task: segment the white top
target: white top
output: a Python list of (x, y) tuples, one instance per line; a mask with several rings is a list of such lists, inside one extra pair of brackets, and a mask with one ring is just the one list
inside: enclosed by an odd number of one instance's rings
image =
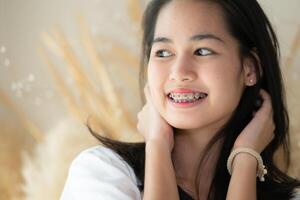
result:
[[(141, 200), (143, 195), (139, 190), (137, 186), (140, 182), (137, 179), (132, 168), (117, 154), (110, 149), (102, 146), (96, 146), (83, 151), (74, 159), (70, 167), (68, 176), (60, 200), (136, 200)], [(300, 200), (300, 195), (292, 199), (295, 200)]]
[(75, 158), (70, 167), (68, 176), (60, 200), (120, 200), (142, 200), (142, 195), (137, 187), (138, 181), (133, 170), (121, 157), (110, 149), (102, 146), (96, 146), (83, 151)]

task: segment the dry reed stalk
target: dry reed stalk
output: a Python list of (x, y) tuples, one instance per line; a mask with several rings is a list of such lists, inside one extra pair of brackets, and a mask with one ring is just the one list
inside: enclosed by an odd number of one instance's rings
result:
[(59, 57), (63, 57), (64, 53), (63, 53), (61, 48), (59, 47), (57, 43), (48, 33), (44, 32), (42, 32), (41, 37), (41, 39), (44, 44), (47, 48), (49, 50), (55, 55)]
[(136, 56), (128, 51), (128, 50), (119, 45), (113, 45), (112, 48), (112, 52), (116, 53), (114, 55), (118, 56), (119, 60), (121, 60), (126, 63), (126, 66), (131, 67), (135, 68), (133, 69), (138, 69), (139, 64), (137, 56)]
[[(126, 128), (133, 129), (135, 126), (128, 112), (122, 102), (121, 98), (118, 94), (114, 87), (114, 85), (110, 77), (108, 72), (101, 61), (98, 55), (97, 51), (90, 33), (86, 22), (81, 16), (77, 19), (79, 20), (80, 30), (83, 45), (91, 63), (99, 78), (100, 84), (102, 88), (105, 95), (106, 101), (109, 102), (111, 108), (115, 118), (118, 122), (122, 124), (122, 127)], [(123, 129), (118, 129), (121, 130)]]
[[(101, 133), (106, 133), (104, 134), (110, 137), (116, 139), (120, 130), (120, 123), (118, 123), (115, 119), (111, 113), (111, 117), (106, 117), (97, 112), (99, 107), (99, 104), (93, 95), (87, 95), (87, 100), (86, 104), (88, 105), (86, 108), (88, 113), (95, 119), (101, 128)], [(108, 103), (107, 105), (108, 109), (110, 105)]]
[[(66, 39), (61, 32), (56, 33), (60, 41), (55, 40), (50, 36), (48, 34), (44, 34), (43, 38), (45, 42), (44, 42), (47, 47), (59, 56), (64, 58), (68, 62), (71, 73), (74, 78), (78, 88), (81, 92), (81, 102), (84, 106), (84, 110), (80, 112), (82, 113), (91, 114), (98, 119), (98, 122), (101, 127), (101, 132), (109, 133), (112, 138), (117, 138), (116, 134), (120, 132), (120, 127), (117, 122), (111, 119), (111, 112), (110, 114), (108, 103), (103, 101), (96, 93), (94, 89), (90, 89), (92, 87), (89, 82), (88, 78), (84, 75), (82, 71), (82, 67), (76, 57)], [(68, 95), (67, 89), (64, 91), (61, 90), (62, 95), (69, 99), (73, 99)], [(73, 106), (70, 107), (74, 111), (76, 106), (73, 102)], [(61, 80), (58, 84), (60, 88), (63, 85)], [(98, 113), (99, 110), (105, 111), (105, 113), (101, 112)], [(77, 109), (81, 110), (80, 109), (77, 105)], [(52, 68), (54, 69), (54, 65)], [(59, 76), (58, 74), (55, 76)], [(85, 117), (84, 115), (81, 116)]]
[(128, 10), (129, 16), (133, 22), (135, 22), (137, 24), (139, 23), (142, 16), (141, 1), (137, 0), (128, 0)]
[(105, 53), (106, 56), (112, 55), (112, 51), (114, 53), (113, 55), (114, 57), (113, 58), (114, 60), (118, 60), (123, 62), (126, 63), (126, 67), (129, 67), (135, 69), (133, 70), (138, 70), (139, 64), (139, 57), (137, 56), (122, 45), (119, 45), (121, 44), (115, 42), (113, 38), (102, 36), (94, 39), (96, 46), (97, 44), (101, 45), (106, 43), (111, 44), (111, 48), (107, 51)]
[(81, 121), (72, 119), (62, 120), (59, 123), (52, 127), (50, 131), (45, 133), (45, 138), (44, 142), (35, 146), (31, 154), (25, 153), (23, 155), (23, 165), (22, 172), (24, 179), (24, 184), (21, 186), (25, 194), (25, 198), (22, 200), (52, 200), (59, 199), (63, 188), (71, 161), (77, 156), (79, 152), (92, 146), (98, 145), (99, 143), (89, 132), (86, 126), (83, 125)]
[(20, 170), (21, 168), (21, 153), (24, 149), (29, 150), (29, 149), (26, 145), (25, 141), (30, 138), (24, 133), (25, 130), (16, 126), (15, 123), (11, 123), (2, 121), (0, 121), (1, 133), (0, 132), (1, 137), (0, 154), (0, 164), (1, 162), (0, 169), (0, 199), (7, 200), (16, 200), (16, 199), (20, 200), (23, 194), (20, 189), (20, 185), (22, 181), (22, 178)]
[(92, 88), (86, 88), (87, 85), (89, 87), (89, 83), (85, 82), (88, 80), (85, 75), (83, 71), (82, 72), (83, 67), (80, 62), (77, 58), (71, 46), (64, 35), (62, 31), (60, 31), (58, 27), (54, 33), (55, 39), (60, 49), (63, 54), (62, 56), (67, 63), (71, 74), (77, 84), (77, 88), (79, 89), (80, 95), (80, 99), (84, 99), (84, 98), (83, 94), (85, 89), (90, 89)]
[[(48, 67), (49, 70), (51, 74), (55, 81), (56, 85), (57, 88), (62, 95), (65, 103), (67, 107), (74, 117), (75, 116), (77, 119), (82, 120), (83, 120), (85, 115), (84, 114), (80, 109), (77, 108), (80, 106), (78, 106), (74, 97), (73, 97), (65, 83), (61, 77), (59, 73), (55, 68), (54, 64), (51, 61), (49, 57), (46, 53), (44, 49), (41, 48), (39, 51), (41, 57)], [(48, 40), (45, 36), (43, 40), (46, 44)]]
[[(128, 0), (128, 5), (127, 7), (128, 13), (132, 23), (136, 25), (138, 24), (139, 25), (142, 20), (142, 14), (143, 16), (142, 9), (141, 1), (137, 0)], [(134, 33), (133, 37), (138, 39), (138, 41), (141, 41), (142, 39), (142, 29), (140, 28), (136, 31), (134, 31)]]
[(63, 57), (68, 64), (71, 74), (75, 82), (76, 86), (79, 90), (81, 102), (87, 109), (87, 110), (91, 110), (87, 107), (89, 107), (88, 102), (91, 103), (91, 97), (94, 104), (96, 101), (97, 107), (97, 115), (101, 116), (101, 119), (105, 122), (103, 123), (109, 126), (109, 127), (113, 127), (114, 123), (110, 120), (111, 114), (108, 108), (106, 103), (103, 98), (97, 98), (98, 95), (95, 90), (90, 83), (88, 78), (87, 77), (81, 69), (83, 69), (83, 67), (78, 60), (66, 38), (62, 32), (57, 29), (56, 33), (55, 31), (56, 39), (57, 43), (63, 53)]
[(286, 60), (285, 65), (286, 67), (290, 67), (293, 63), (293, 62), (296, 57), (297, 53), (300, 48), (300, 25), (298, 25), (298, 29), (291, 46), (288, 52), (289, 52)]
[[(133, 68), (134, 70), (138, 70), (139, 63), (138, 60), (140, 59), (132, 53), (131, 53), (123, 47), (119, 45), (115, 44), (112, 44), (112, 48), (108, 51), (105, 52), (105, 55), (103, 52), (103, 56), (109, 60), (117, 60), (122, 61), (123, 65), (123, 66), (127, 66)], [(122, 77), (130, 89), (136, 87), (137, 83), (135, 79), (128, 73), (130, 73), (127, 68), (123, 67), (119, 67), (118, 70), (119, 74), (125, 75)], [(99, 38), (96, 39), (97, 43), (102, 44), (106, 42), (104, 41), (109, 41), (109, 39)]]
[(113, 108), (114, 106), (115, 110), (120, 109), (119, 103), (119, 99), (114, 88), (112, 80), (111, 80), (107, 71), (104, 66), (99, 57), (96, 49), (93, 43), (92, 39), (88, 30), (86, 22), (84, 21), (82, 17), (78, 17), (79, 24), (80, 26), (81, 40), (84, 47), (88, 56), (93, 67), (97, 73), (101, 84), (101, 86), (105, 95), (104, 95), (107, 100), (107, 102), (110, 102)]
[(27, 128), (28, 132), (34, 139), (37, 143), (39, 143), (43, 141), (43, 136), (41, 132), (37, 126), (31, 121), (30, 121), (28, 117), (13, 101), (0, 89), (0, 100), (3, 104), (14, 112), (20, 120), (23, 125)]

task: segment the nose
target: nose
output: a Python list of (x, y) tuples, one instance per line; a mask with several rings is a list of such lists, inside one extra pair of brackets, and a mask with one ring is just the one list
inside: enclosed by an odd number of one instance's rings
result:
[(183, 56), (179, 57), (174, 61), (174, 62), (171, 68), (171, 70), (169, 78), (171, 81), (182, 82), (190, 82), (196, 79), (197, 78), (197, 74), (193, 65), (190, 58)]

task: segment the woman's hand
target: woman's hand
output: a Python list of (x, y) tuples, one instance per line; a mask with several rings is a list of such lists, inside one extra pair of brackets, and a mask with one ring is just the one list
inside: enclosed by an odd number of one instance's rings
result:
[(171, 153), (172, 150), (174, 145), (173, 130), (171, 126), (165, 121), (156, 109), (153, 103), (152, 97), (147, 83), (144, 89), (144, 91), (146, 98), (146, 103), (142, 109), (138, 114), (138, 121), (137, 128), (140, 133), (143, 134), (146, 144), (150, 142), (153, 142), (158, 143), (163, 145), (167, 145)]
[(259, 91), (263, 101), (262, 105), (259, 110), (255, 113), (253, 118), (240, 134), (236, 140), (234, 144), (234, 148), (243, 147), (245, 147), (250, 148), (255, 150), (259, 153), (261, 153), (269, 143), (273, 140), (274, 136), (275, 125), (273, 121), (273, 111), (270, 97), (268, 93), (264, 90), (262, 89)]
[[(273, 113), (271, 101), (269, 94), (265, 90), (261, 89), (260, 92), (263, 101), (262, 105), (257, 112), (253, 113), (253, 118), (240, 134), (236, 140), (233, 148), (237, 148), (242, 147), (250, 148), (260, 153), (264, 150), (267, 145), (271, 142), (274, 137), (274, 133), (275, 127), (273, 120)], [(248, 154), (239, 154), (235, 156), (232, 165), (232, 174), (228, 189), (226, 200), (239, 199), (256, 199), (256, 187), (257, 165), (257, 160), (252, 156)], [(235, 170), (237, 166), (238, 166), (238, 170)], [(245, 194), (250, 194), (246, 196)]]

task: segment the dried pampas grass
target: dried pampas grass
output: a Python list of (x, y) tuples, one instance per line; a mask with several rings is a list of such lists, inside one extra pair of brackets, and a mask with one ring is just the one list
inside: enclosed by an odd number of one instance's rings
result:
[[(22, 189), (25, 194), (24, 200), (51, 200), (59, 198), (63, 188), (69, 166), (74, 157), (81, 151), (86, 148), (99, 143), (89, 132), (87, 128), (84, 124), (88, 123), (93, 130), (103, 136), (124, 141), (141, 141), (143, 137), (136, 132), (134, 120), (132, 115), (128, 110), (124, 103), (122, 98), (101, 59), (97, 51), (91, 35), (88, 26), (82, 17), (79, 18), (81, 41), (84, 51), (97, 77), (96, 81), (101, 88), (101, 95), (98, 91), (88, 75), (84, 72), (85, 66), (83, 66), (71, 45), (68, 39), (58, 27), (53, 33), (43, 33), (42, 38), (44, 45), (40, 50), (40, 54), (47, 65), (55, 81), (57, 88), (61, 95), (71, 115), (75, 119), (62, 121), (50, 131), (46, 133), (43, 141), (35, 146), (32, 154), (24, 154), (24, 165), (22, 171), (24, 178), (24, 182)], [(51, 55), (55, 55), (58, 58), (62, 58), (64, 65), (67, 69), (74, 83), (73, 88), (67, 85), (63, 75), (59, 71), (59, 66), (55, 65)], [(125, 60), (122, 67), (139, 62), (132, 62), (132, 57)], [(117, 44), (113, 51), (123, 51)], [(73, 91), (75, 90), (79, 94), (77, 98)], [(127, 90), (133, 90), (130, 86)]]
[(294, 38), (293, 39), (287, 56), (283, 63), (284, 63), (282, 70), (286, 87), (287, 102), (288, 106), (288, 110), (290, 117), (290, 130), (291, 136), (290, 134), (291, 141), (291, 165), (289, 170), (289, 174), (300, 179), (300, 127), (299, 123), (300, 115), (300, 107), (299, 103), (300, 95), (299, 87), (300, 83), (300, 73), (299, 66), (296, 66), (295, 61), (300, 51), (300, 25), (298, 25), (298, 29)]
[(89, 132), (86, 126), (80, 121), (72, 119), (61, 120), (58, 125), (45, 134), (45, 141), (36, 145), (32, 153), (33, 154), (26, 153), (22, 154), (24, 159), (22, 173), (24, 178), (24, 182), (22, 189), (26, 195), (23, 200), (50, 200), (59, 199), (67, 174), (70, 163), (77, 154), (84, 149), (94, 145), (99, 144)]
[[(15, 127), (14, 124), (9, 124), (5, 121), (0, 122), (1, 132), (0, 158), (0, 164), (1, 162), (0, 169), (0, 200), (14, 200), (21, 199), (23, 195), (20, 189), (20, 183), (22, 182), (22, 178), (20, 170), (21, 170), (21, 157), (20, 152), (28, 149), (28, 145), (23, 144), (25, 143), (23, 142), (29, 139), (24, 136), (24, 129)], [(30, 141), (27, 142), (30, 143)]]
[[(22, 165), (21, 162), (21, 151), (30, 151), (30, 146), (35, 142), (41, 142), (43, 138), (42, 134), (39, 130), (35, 125), (9, 96), (0, 89), (0, 106), (4, 105), (8, 109), (12, 111), (15, 115), (11, 123), (7, 118), (0, 121), (1, 132), (0, 161), (1, 165), (0, 166), (0, 199), (13, 200), (22, 199), (23, 194), (20, 189), (20, 185), (22, 181), (21, 170)], [(15, 125), (19, 123), (19, 127)]]

